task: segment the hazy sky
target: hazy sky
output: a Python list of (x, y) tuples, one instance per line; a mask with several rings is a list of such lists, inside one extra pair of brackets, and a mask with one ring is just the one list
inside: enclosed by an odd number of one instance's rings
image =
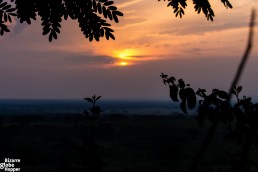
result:
[[(116, 40), (107, 41), (103, 39), (99, 42), (88, 42), (80, 31), (78, 23), (70, 20), (62, 22), (61, 34), (56, 41), (49, 43), (47, 37), (41, 35), (42, 31), (39, 19), (29, 26), (13, 22), (11, 26), (11, 32), (0, 38), (0, 98), (7, 98), (80, 98), (96, 94), (101, 95), (107, 99), (168, 99), (168, 88), (162, 84), (162, 80), (159, 76), (161, 72), (183, 79), (196, 89), (200, 87), (209, 90), (213, 88), (228, 89), (238, 64), (245, 49), (248, 31), (248, 25), (252, 8), (258, 7), (258, 0), (231, 0), (234, 9), (226, 9), (219, 0), (211, 0), (215, 16), (214, 22), (208, 22), (203, 14), (195, 14), (190, 0), (183, 19), (175, 18), (171, 8), (166, 8), (167, 2), (154, 0), (116, 0), (115, 3), (124, 14), (118, 24), (112, 23), (115, 31)], [(255, 43), (250, 61), (249, 61), (241, 81), (246, 95), (258, 95), (258, 81), (257, 77), (258, 69), (258, 29), (255, 35)]]

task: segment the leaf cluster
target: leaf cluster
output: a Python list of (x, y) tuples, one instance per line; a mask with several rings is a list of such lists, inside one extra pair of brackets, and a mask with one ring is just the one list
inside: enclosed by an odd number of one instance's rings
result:
[[(251, 143), (258, 145), (258, 103), (254, 103), (253, 104), (252, 99), (253, 98), (244, 96), (241, 98), (237, 98), (237, 102), (233, 107), (233, 112), (234, 116), (236, 119), (236, 124), (235, 129), (231, 131), (228, 135), (225, 136), (226, 139), (237, 139), (238, 141), (243, 142), (245, 138), (249, 138)], [(235, 87), (232, 91), (233, 94), (237, 97), (239, 97), (239, 93), (241, 92), (242, 88), (243, 87)]]
[(94, 116), (95, 114), (95, 116), (100, 114), (101, 110), (102, 109), (98, 106), (96, 106), (96, 102), (102, 97), (100, 96), (96, 96), (95, 94), (91, 97), (85, 98), (83, 99), (92, 104), (92, 108), (91, 106), (90, 111)]
[(10, 32), (10, 30), (8, 28), (7, 23), (10, 22), (11, 24), (12, 20), (12, 16), (17, 16), (16, 12), (15, 14), (16, 9), (11, 6), (13, 5), (7, 4), (9, 3), (2, 1), (4, 0), (0, 0), (0, 35), (4, 35), (5, 32)]
[[(199, 13), (203, 12), (203, 13), (207, 19), (208, 20), (213, 21), (213, 19), (215, 16), (213, 9), (212, 9), (210, 4), (208, 0), (193, 0), (194, 7), (195, 11), (199, 14)], [(168, 4), (167, 5), (168, 7), (172, 7), (173, 11), (174, 12), (176, 17), (180, 16), (181, 19), (184, 14), (185, 14), (184, 9), (186, 8), (187, 4), (186, 0), (168, 0)], [(221, 0), (221, 1), (227, 9), (228, 8), (233, 8), (233, 7), (229, 1), (230, 0)], [(161, 0), (157, 0), (159, 1)], [(165, 1), (167, 0), (163, 0)]]
[(169, 77), (166, 75), (162, 73), (161, 75), (164, 84), (169, 86), (170, 92), (170, 96), (172, 100), (176, 102), (179, 101), (178, 97), (179, 97), (181, 101), (180, 106), (181, 110), (185, 113), (187, 114), (187, 106), (190, 110), (193, 109), (196, 105), (196, 96), (194, 91), (190, 86), (190, 84), (185, 84), (184, 80), (180, 79), (176, 81), (175, 77)]
[(38, 15), (41, 19), (41, 24), (43, 28), (42, 35), (47, 35), (50, 42), (54, 39), (57, 39), (58, 34), (60, 34), (61, 23), (63, 19), (66, 20), (69, 18), (73, 20), (77, 20), (80, 28), (85, 37), (91, 41), (94, 39), (98, 42), (101, 37), (105, 37), (108, 41), (111, 37), (111, 39), (115, 39), (113, 34), (114, 30), (110, 28), (111, 24), (108, 23), (106, 19), (112, 21), (119, 22), (119, 17), (123, 16), (123, 13), (120, 12), (114, 4), (114, 1), (104, 0), (41, 0), (11, 0), (11, 2), (3, 2), (3, 0), (0, 0), (0, 15), (1, 19), (0, 24), (1, 31), (0, 32), (2, 36), (6, 32), (10, 32), (5, 22), (12, 22), (11, 16), (16, 16), (22, 24), (24, 22), (31, 24), (31, 20), (35, 20)]
[(181, 110), (185, 113), (187, 113), (187, 108), (192, 109), (197, 105), (196, 100), (196, 96), (198, 96), (199, 103), (197, 113), (197, 123), (202, 127), (206, 119), (210, 120), (213, 123), (217, 121), (224, 124), (228, 126), (229, 132), (225, 137), (225, 139), (236, 139), (242, 141), (248, 137), (252, 144), (258, 144), (258, 103), (253, 103), (251, 98), (244, 96), (240, 98), (240, 94), (242, 90), (242, 86), (235, 86), (231, 91), (232, 95), (236, 97), (236, 103), (230, 103), (230, 94), (225, 91), (217, 89), (213, 89), (211, 93), (207, 94), (205, 89), (199, 89), (195, 92), (188, 83), (187, 86), (182, 79), (176, 80), (176, 77), (168, 77), (168, 75), (161, 73), (161, 77), (164, 84), (169, 86), (171, 100), (175, 102), (179, 101), (178, 96), (179, 95), (181, 103), (180, 106)]

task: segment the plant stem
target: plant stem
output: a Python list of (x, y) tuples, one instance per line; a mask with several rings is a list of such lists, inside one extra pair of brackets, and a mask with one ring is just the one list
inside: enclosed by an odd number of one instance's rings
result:
[[(233, 89), (238, 83), (242, 73), (243, 73), (243, 70), (251, 51), (253, 43), (253, 32), (255, 24), (255, 18), (256, 14), (255, 10), (252, 10), (251, 19), (249, 27), (249, 31), (248, 40), (247, 46), (241, 62), (239, 66), (233, 81), (229, 90), (229, 93), (230, 97), (228, 100), (229, 103), (232, 97), (232, 91)], [(201, 159), (206, 151), (208, 147), (211, 142), (218, 125), (219, 121), (218, 117), (217, 117), (212, 124), (205, 139), (192, 163), (191, 168), (190, 166), (189, 172), (196, 172), (200, 163)], [(244, 153), (249, 152), (244, 149), (243, 151)], [(246, 155), (241, 156), (244, 158), (245, 156)], [(249, 149), (248, 147), (247, 150)]]

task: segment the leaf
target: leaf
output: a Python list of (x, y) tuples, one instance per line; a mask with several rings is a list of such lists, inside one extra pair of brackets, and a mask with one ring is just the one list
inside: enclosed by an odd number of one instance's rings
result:
[(224, 91), (218, 91), (217, 94), (219, 98), (227, 100), (230, 98), (228, 93)]
[(101, 37), (105, 36), (104, 35), (104, 30), (105, 29), (101, 28), (100, 33)]
[(224, 5), (226, 8), (233, 8), (233, 7), (228, 0), (221, 0), (221, 1)]
[(107, 11), (107, 15), (111, 21), (112, 20), (113, 20), (111, 12), (108, 8)]
[(187, 96), (186, 90), (184, 89), (180, 89), (179, 94), (179, 96), (181, 100), (185, 100)]
[(46, 27), (44, 27), (43, 32), (42, 34), (45, 35), (49, 33), (50, 32), (50, 28)]
[(161, 73), (160, 77), (163, 79), (168, 77), (169, 76), (163, 73)]
[(174, 84), (176, 80), (174, 77), (171, 77), (169, 78), (165, 81), (169, 84)]
[(59, 30), (58, 26), (53, 24), (52, 27), (53, 28), (55, 32), (60, 33), (60, 28)]
[(101, 97), (102, 96), (98, 96), (96, 99), (96, 101), (100, 99)]
[(49, 42), (52, 42), (52, 37), (53, 39), (52, 35), (53, 37), (52, 32), (50, 32), (49, 37)]
[(179, 12), (178, 10), (176, 13), (176, 18), (178, 16)]
[(115, 38), (113, 34), (111, 33), (110, 32), (109, 37), (111, 37), (114, 41), (115, 39)]
[(102, 14), (102, 7), (100, 3), (97, 4), (98, 12), (100, 14)]
[(11, 8), (7, 10), (5, 11), (9, 13), (15, 11), (17, 9), (13, 8)]
[(97, 5), (96, 0), (93, 0), (92, 6), (94, 11), (97, 12)]
[(187, 0), (182, 0), (178, 2), (180, 3), (180, 5), (184, 8), (187, 6), (186, 1)]
[(234, 87), (231, 91), (231, 92), (233, 95), (237, 95), (236, 88)]
[(117, 10), (117, 7), (113, 6), (109, 6), (108, 9), (113, 10)]
[(52, 32), (51, 32), (54, 39), (57, 39), (57, 34), (53, 29)]
[(220, 91), (218, 89), (214, 89), (213, 88), (212, 93), (216, 93)]
[(184, 16), (184, 11), (181, 7), (179, 11), (180, 15), (180, 17), (181, 19), (183, 14)]
[(103, 6), (102, 9), (103, 14), (106, 19), (107, 17), (108, 14), (107, 13), (107, 8), (106, 10), (105, 6)]
[(115, 2), (111, 1), (108, 1), (103, 4), (106, 6), (108, 6), (113, 4)]
[(167, 7), (172, 6), (172, 3), (174, 2), (170, 1), (167, 5)]
[(99, 41), (99, 36), (95, 34), (94, 33), (94, 37), (96, 41)]
[(93, 99), (91, 98), (85, 98), (83, 99), (93, 104)]
[(31, 24), (31, 22), (30, 18), (27, 18), (26, 21), (28, 24)]
[(229, 3), (231, 2), (227, 1), (227, 5), (229, 8), (233, 8), (233, 6)]
[(114, 21), (117, 23), (119, 22), (119, 21), (117, 17), (115, 12), (114, 14), (114, 10), (112, 13)]
[(0, 8), (4, 7), (5, 5), (6, 7), (7, 2), (4, 2), (0, 4)]
[(197, 102), (196, 97), (194, 90), (191, 88), (186, 88), (185, 90), (187, 97), (186, 96), (187, 102), (187, 104), (189, 109), (193, 109), (196, 105), (196, 100)]
[(68, 18), (68, 13), (66, 12), (64, 12), (63, 17), (64, 15), (64, 20), (67, 20)]
[(4, 21), (7, 22), (8, 18), (6, 13), (4, 13)]
[(119, 11), (112, 11), (118, 16), (123, 16), (123, 13)]
[(106, 34), (106, 39), (109, 40), (109, 37), (113, 39), (114, 41), (115, 39), (115, 38), (113, 34), (107, 30), (106, 29), (105, 36)]
[(95, 102), (96, 97), (95, 93), (92, 97), (92, 98)]
[(8, 19), (11, 24), (12, 21), (11, 16), (9, 15), (7, 15)]
[(7, 5), (3, 7), (2, 10), (6, 10), (12, 7), (10, 6), (12, 5)]
[(181, 110), (186, 114), (187, 114), (186, 103), (186, 99), (182, 100), (182, 101), (180, 105)]
[(179, 79), (178, 82), (180, 88), (184, 88), (185, 86), (185, 81), (184, 83), (183, 79)]
[(89, 41), (91, 42), (93, 40), (93, 36), (92, 32), (89, 36)]
[(237, 93), (240, 93), (242, 90), (242, 86), (238, 86), (237, 89)]
[(178, 87), (174, 85), (170, 85), (169, 88), (170, 86), (170, 98), (174, 101), (178, 101)]

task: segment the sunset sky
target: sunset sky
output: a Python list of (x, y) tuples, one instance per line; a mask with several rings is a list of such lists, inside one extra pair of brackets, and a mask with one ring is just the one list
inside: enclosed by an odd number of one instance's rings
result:
[[(195, 89), (205, 88), (209, 91), (213, 88), (228, 90), (237, 67), (246, 46), (249, 20), (252, 8), (258, 8), (258, 0), (231, 0), (234, 9), (226, 9), (219, 0), (210, 0), (215, 14), (214, 22), (207, 21), (203, 14), (196, 14), (193, 8), (192, 1), (188, 1), (188, 5), (185, 11), (186, 15), (181, 19), (174, 16), (172, 9), (167, 7), (167, 2), (154, 0), (115, 0), (116, 7), (124, 14), (119, 23), (112, 23), (116, 40), (103, 40), (90, 42), (83, 36), (76, 21), (63, 21), (60, 35), (56, 41), (49, 43), (47, 37), (41, 35), (42, 31), (39, 18), (29, 26), (15, 22), (10, 25), (11, 32), (0, 38), (0, 98), (70, 99), (80, 99), (94, 94), (101, 95), (106, 99), (169, 99), (168, 88), (162, 84), (162, 80), (159, 76), (161, 72), (183, 79)], [(247, 65), (241, 80), (244, 90), (244, 94), (248, 96), (258, 96), (258, 31), (256, 26), (254, 46), (250, 60)]]

